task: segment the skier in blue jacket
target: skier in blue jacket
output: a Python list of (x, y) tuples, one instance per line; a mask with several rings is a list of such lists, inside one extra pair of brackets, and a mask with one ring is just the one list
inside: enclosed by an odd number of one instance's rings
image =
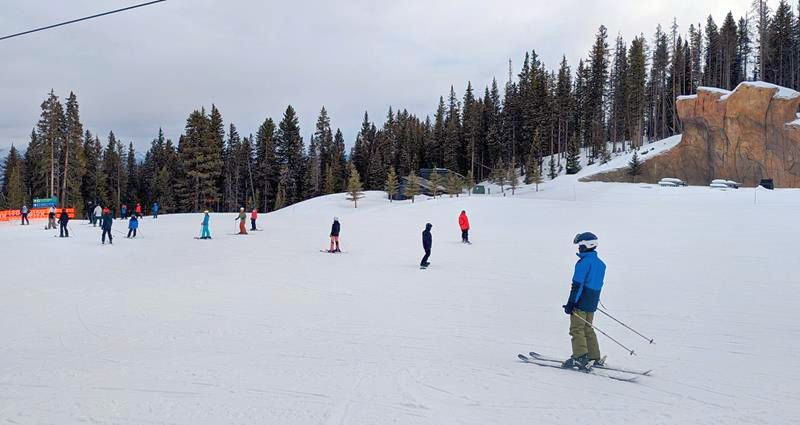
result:
[(564, 362), (563, 367), (570, 368), (586, 369), (590, 363), (599, 364), (602, 360), (596, 335), (592, 326), (593, 318), (598, 305), (603, 283), (606, 267), (605, 263), (598, 257), (596, 250), (598, 243), (597, 236), (590, 232), (585, 232), (575, 236), (573, 243), (578, 245), (579, 250), (578, 255), (579, 259), (575, 266), (569, 298), (563, 307), (566, 314), (570, 315), (570, 334), (572, 338), (572, 356)]
[(201, 231), (201, 235), (200, 239), (211, 239), (211, 236), (209, 226), (210, 218), (208, 209), (204, 211), (204, 216), (203, 220), (201, 224), (202, 228)]
[(139, 226), (138, 218), (135, 214), (130, 217), (128, 229), (129, 228), (126, 238), (131, 238), (131, 237), (135, 238), (137, 234), (138, 224)]

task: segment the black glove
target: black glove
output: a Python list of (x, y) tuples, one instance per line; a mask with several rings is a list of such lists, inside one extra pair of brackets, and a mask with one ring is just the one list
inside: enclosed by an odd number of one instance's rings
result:
[(574, 308), (574, 304), (570, 302), (562, 306), (564, 310), (564, 312), (568, 315), (572, 315), (573, 310)]

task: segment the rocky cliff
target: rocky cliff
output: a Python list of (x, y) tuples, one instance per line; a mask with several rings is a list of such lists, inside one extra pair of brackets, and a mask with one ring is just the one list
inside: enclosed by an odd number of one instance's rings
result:
[[(663, 177), (677, 177), (693, 185), (706, 185), (715, 178), (733, 180), (748, 186), (754, 186), (763, 178), (773, 178), (777, 187), (800, 187), (800, 120), (797, 113), (800, 105), (800, 92), (761, 82), (743, 82), (733, 92), (717, 89), (700, 87), (697, 95), (679, 97), (677, 101), (677, 111), (683, 127), (682, 141), (672, 150), (646, 161), (643, 166), (643, 173), (636, 181), (655, 183)], [(630, 181), (627, 170), (621, 169), (587, 178), (594, 181)]]

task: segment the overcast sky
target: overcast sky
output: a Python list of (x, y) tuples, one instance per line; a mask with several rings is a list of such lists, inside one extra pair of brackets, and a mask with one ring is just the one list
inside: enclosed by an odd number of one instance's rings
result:
[[(599, 24), (607, 25), (611, 41), (619, 32), (627, 40), (643, 32), (650, 40), (659, 22), (667, 29), (675, 16), (683, 32), (712, 13), (718, 24), (730, 9), (737, 18), (745, 13), (749, 0), (642, 1), (638, 0), (493, 0), (315, 1), (211, 0), (170, 0), (159, 4), (0, 42), (0, 148), (25, 145), (39, 115), (39, 105), (51, 88), (63, 99), (73, 90), (78, 97), (84, 127), (105, 137), (111, 129), (123, 141), (146, 147), (162, 126), (167, 136), (176, 141), (191, 110), (216, 103), (227, 123), (234, 122), (242, 135), (253, 132), (267, 116), (279, 121), (288, 103), (297, 109), (306, 142), (322, 105), (329, 110), (334, 128), (341, 127), (349, 147), (355, 138), (365, 109), (380, 125), (389, 106), (404, 108), (421, 116), (432, 114), (440, 95), (446, 95), (452, 83), (460, 98), (469, 79), (481, 93), (494, 76), (505, 83), (509, 57), (517, 68), (526, 50), (535, 49), (550, 69), (566, 54), (572, 68), (588, 52)], [(0, 36), (138, 3), (145, 0), (2, 0), (0, 7)]]

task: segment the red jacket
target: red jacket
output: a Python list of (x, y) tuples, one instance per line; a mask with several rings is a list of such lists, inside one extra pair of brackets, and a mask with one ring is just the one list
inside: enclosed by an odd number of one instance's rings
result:
[(140, 204), (137, 204), (135, 208), (135, 212), (140, 213), (142, 212), (142, 208)]
[(251, 219), (255, 220), (256, 218), (257, 220), (258, 215), (257, 210), (253, 209), (251, 215)]
[(470, 228), (469, 223), (468, 217), (465, 213), (461, 213), (459, 217), (459, 225), (461, 230), (467, 230)]

